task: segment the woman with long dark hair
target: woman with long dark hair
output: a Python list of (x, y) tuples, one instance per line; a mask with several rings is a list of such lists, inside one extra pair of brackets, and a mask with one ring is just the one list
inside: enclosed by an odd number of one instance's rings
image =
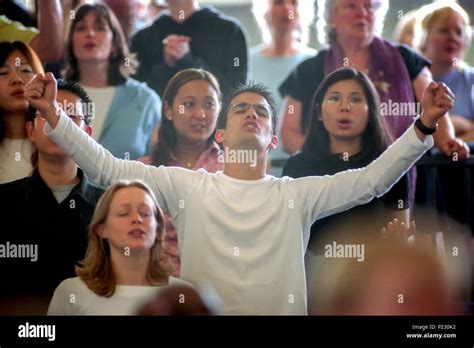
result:
[(35, 149), (32, 143), (28, 139), (25, 127), (28, 107), (28, 103), (25, 94), (25, 86), (32, 78), (35, 74), (44, 72), (41, 62), (35, 52), (25, 43), (18, 41), (11, 42), (0, 42), (0, 183), (4, 183), (19, 179), (29, 175), (33, 168), (31, 158)]
[(150, 151), (152, 144), (152, 133), (160, 119), (160, 110), (161, 102), (157, 94), (144, 83), (141, 83), (129, 77), (134, 73), (138, 63), (134, 57), (129, 51), (120, 25), (116, 17), (106, 5), (100, 4), (85, 4), (78, 7), (75, 11), (75, 16), (70, 26), (66, 44), (66, 67), (64, 78), (81, 84), (94, 102), (93, 137), (117, 157), (134, 160), (145, 155)]

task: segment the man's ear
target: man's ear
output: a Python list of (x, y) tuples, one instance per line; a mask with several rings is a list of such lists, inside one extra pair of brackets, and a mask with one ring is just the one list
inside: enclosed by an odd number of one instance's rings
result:
[(273, 135), (271, 139), (271, 141), (269, 145), (269, 149), (272, 150), (276, 149), (278, 144), (278, 140), (279, 142), (278, 136), (274, 135)]
[(225, 138), (225, 130), (223, 129), (217, 129), (215, 135), (215, 139), (217, 142), (222, 144), (224, 142)]
[(33, 133), (34, 129), (34, 125), (33, 122), (35, 121), (27, 121), (25, 125), (26, 130), (29, 141), (33, 143), (35, 142), (35, 137)]

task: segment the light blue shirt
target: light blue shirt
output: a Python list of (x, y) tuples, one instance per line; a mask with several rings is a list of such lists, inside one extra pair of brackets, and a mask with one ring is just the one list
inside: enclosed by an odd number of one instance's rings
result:
[(463, 69), (454, 69), (446, 75), (440, 76), (433, 76), (433, 79), (438, 82), (444, 82), (452, 91), (455, 95), (455, 102), (454, 107), (450, 110), (450, 114), (463, 116), (473, 121), (474, 121), (474, 69), (471, 67), (467, 67)]
[(117, 158), (134, 160), (146, 155), (150, 152), (152, 135), (154, 129), (159, 122), (161, 117), (161, 101), (158, 95), (143, 82), (142, 83), (129, 77), (125, 83), (116, 86), (116, 90), (105, 120), (99, 141), (107, 149)]

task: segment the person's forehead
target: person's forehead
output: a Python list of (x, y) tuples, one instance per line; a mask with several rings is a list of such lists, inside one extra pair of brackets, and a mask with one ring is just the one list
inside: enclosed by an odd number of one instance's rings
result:
[(328, 88), (328, 92), (346, 92), (353, 93), (351, 92), (363, 93), (363, 89), (361, 85), (356, 81), (355, 81), (351, 79), (349, 80), (345, 80), (339, 81), (333, 84)]
[(231, 104), (236, 104), (246, 102), (246, 103), (259, 104), (264, 104), (269, 105), (269, 104), (265, 98), (261, 95), (257, 93), (251, 92), (244, 92), (232, 98)]
[(123, 187), (116, 191), (112, 199), (112, 205), (122, 205), (128, 203), (134, 203), (145, 204), (153, 207), (153, 201), (151, 197), (147, 192), (142, 189), (138, 187), (132, 186), (127, 187)]

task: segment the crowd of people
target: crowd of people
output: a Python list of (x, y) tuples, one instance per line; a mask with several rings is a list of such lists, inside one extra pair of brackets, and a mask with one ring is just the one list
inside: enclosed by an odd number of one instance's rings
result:
[(144, 18), (144, 1), (38, 1), (34, 19), (24, 9), (6, 0), (0, 17), (0, 215), (5, 223), (0, 233), (0, 314), (96, 315), (241, 314), (245, 315), (368, 314), (466, 314), (472, 299), (472, 236), (461, 229), (449, 235), (434, 231), (417, 231), (413, 220), (417, 185), (416, 162), (434, 147), (449, 160), (460, 162), (470, 158), (469, 142), (474, 141), (473, 69), (464, 62), (471, 40), (470, 15), (456, 2), (438, 1), (411, 12), (400, 22), (394, 42), (381, 36), (380, 26), (389, 7), (389, 0), (326, 0), (317, 2), (325, 48), (318, 51), (308, 46), (308, 28), (313, 24), (314, 2), (309, 0), (254, 0), (252, 7), (265, 41), (250, 49), (247, 29), (236, 19), (196, 0), (171, 0), (149, 4), (150, 17)]

